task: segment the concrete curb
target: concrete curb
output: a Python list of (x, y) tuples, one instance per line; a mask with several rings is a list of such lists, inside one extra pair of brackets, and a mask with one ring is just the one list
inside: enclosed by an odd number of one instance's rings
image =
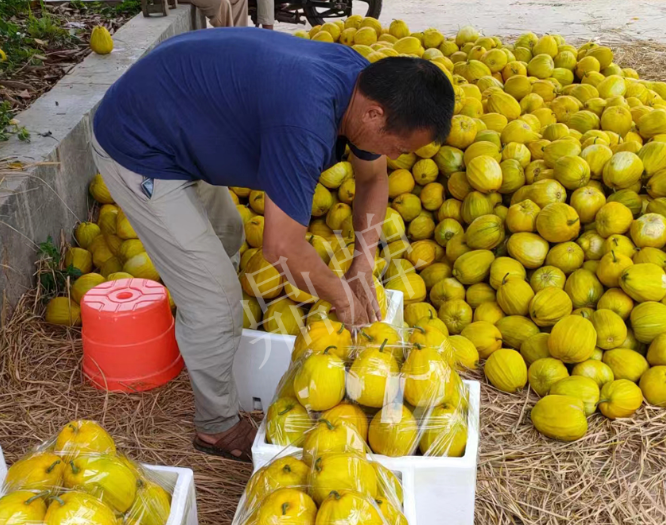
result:
[(0, 173), (0, 312), (7, 305), (14, 305), (19, 297), (32, 286), (37, 244), (46, 240), (49, 235), (57, 241), (62, 230), (69, 232), (79, 220), (87, 220), (88, 200), (87, 185), (96, 170), (90, 150), (91, 124), (94, 113), (106, 90), (135, 62), (162, 41), (172, 36), (202, 27), (202, 18), (193, 6), (182, 5), (169, 11), (169, 16), (144, 18), (140, 13), (114, 34), (114, 51), (107, 56), (90, 55), (29, 108), (16, 117), (31, 133), (31, 143), (23, 143), (14, 138), (0, 145), (0, 159), (16, 159), (28, 166), (24, 172)]

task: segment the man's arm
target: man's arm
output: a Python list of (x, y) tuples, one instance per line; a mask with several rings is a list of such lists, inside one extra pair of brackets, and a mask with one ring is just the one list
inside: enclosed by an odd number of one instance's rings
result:
[(337, 277), (322, 260), (313, 247), (305, 240), (306, 228), (285, 213), (266, 195), (265, 200), (265, 223), (263, 253), (265, 259), (276, 267), (283, 274), (290, 275), (293, 282), (302, 291), (309, 292), (309, 287), (306, 275), (316, 291), (318, 297), (331, 303), (339, 320), (350, 327), (369, 323), (365, 306), (361, 304), (346, 281)]
[(385, 219), (388, 200), (388, 182), (386, 157), (382, 156), (378, 160), (366, 161), (357, 158), (351, 153), (350, 157), (356, 182), (356, 190), (353, 211), (353, 223), (356, 234), (355, 250), (361, 253), (354, 260), (345, 277), (349, 283), (352, 290), (364, 306), (370, 321), (381, 320), (381, 312), (377, 302), (374, 284), (372, 277), (376, 250), (379, 241), (382, 224)]

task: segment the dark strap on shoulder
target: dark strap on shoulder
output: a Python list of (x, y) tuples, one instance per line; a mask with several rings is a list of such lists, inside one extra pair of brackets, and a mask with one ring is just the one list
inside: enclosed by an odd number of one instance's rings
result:
[(375, 154), (362, 150), (361, 150), (354, 145), (350, 142), (348, 142), (349, 147), (352, 152), (358, 159), (366, 161), (373, 161), (378, 159), (382, 156)]

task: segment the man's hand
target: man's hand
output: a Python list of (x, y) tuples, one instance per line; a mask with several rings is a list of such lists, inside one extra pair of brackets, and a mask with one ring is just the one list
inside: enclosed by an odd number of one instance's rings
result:
[[(334, 305), (335, 309), (335, 313), (339, 321), (343, 323), (348, 329), (361, 326), (365, 326), (371, 322), (365, 305), (354, 291), (351, 284), (343, 280), (348, 301), (342, 301), (338, 304)], [(365, 292), (362, 292), (364, 297)]]
[(377, 299), (375, 284), (373, 278), (373, 269), (364, 262), (355, 263), (361, 259), (356, 258), (354, 262), (345, 276), (345, 278), (351, 290), (366, 313), (369, 323), (381, 321), (381, 311)]
[(340, 278), (324, 263), (315, 250), (305, 239), (306, 228), (286, 215), (267, 195), (265, 205), (265, 222), (263, 254), (267, 261), (274, 265), (283, 275), (289, 275), (299, 289), (310, 293), (309, 284), (313, 285), (317, 296), (331, 303), (340, 321), (349, 327), (368, 325), (368, 309), (359, 297), (365, 297), (364, 291), (357, 296), (344, 278)]

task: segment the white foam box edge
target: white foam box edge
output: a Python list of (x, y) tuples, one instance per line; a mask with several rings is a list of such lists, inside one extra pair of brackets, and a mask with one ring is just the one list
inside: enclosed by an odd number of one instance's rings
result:
[(173, 484), (173, 489), (171, 506), (171, 510), (166, 525), (198, 525), (198, 515), (193, 471), (188, 468), (151, 465), (142, 465), (148, 470), (155, 472), (162, 479)]
[[(276, 389), (283, 374), (288, 370), (295, 341), (295, 336), (275, 334), (257, 330), (243, 329), (239, 346), (235, 356), (233, 366), (233, 373), (239, 396), (240, 406), (247, 411), (260, 410), (267, 411), (274, 397)], [(386, 317), (384, 322), (402, 328), (403, 324), (403, 295), (401, 291), (386, 290), (388, 304)]]
[[(142, 465), (148, 470), (155, 472), (162, 479), (172, 487), (172, 494), (171, 511), (166, 525), (198, 525), (198, 516), (193, 471), (187, 468), (149, 465)], [(0, 445), (0, 486), (3, 484), (7, 473), (7, 468), (3, 452)]]
[[(441, 457), (407, 456), (395, 458), (374, 454), (373, 459), (393, 471), (401, 474), (404, 494), (404, 513), (410, 525), (474, 525), (476, 477), (479, 442), (480, 386), (478, 381), (465, 381), (469, 394), (468, 425), (468, 437), (465, 453), (461, 458)], [(264, 420), (260, 427), (252, 448), (253, 462), (255, 471), (272, 460), (275, 455), (297, 453), (301, 449), (294, 447), (283, 447), (266, 443), (265, 439), (266, 429)]]

